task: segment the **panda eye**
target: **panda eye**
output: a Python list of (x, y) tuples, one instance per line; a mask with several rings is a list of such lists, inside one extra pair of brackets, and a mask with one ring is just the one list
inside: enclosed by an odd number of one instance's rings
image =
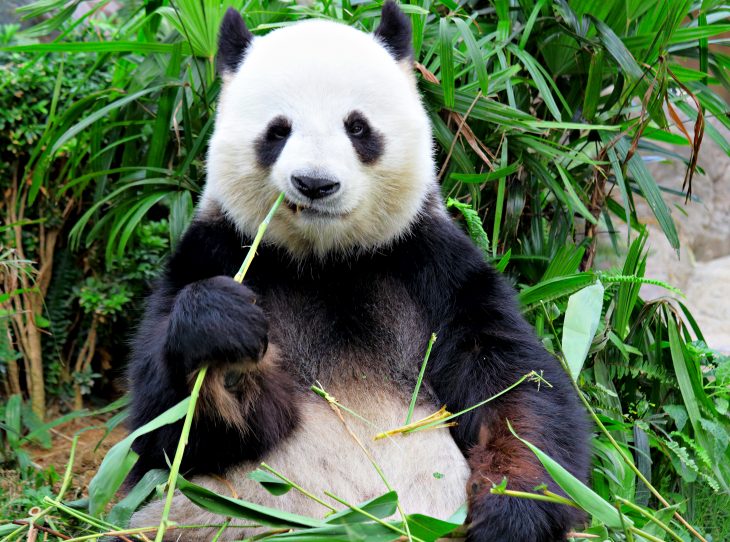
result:
[(360, 121), (355, 121), (348, 126), (348, 131), (351, 136), (356, 137), (360, 137), (364, 135), (365, 131), (365, 125)]
[(282, 141), (288, 138), (291, 133), (291, 125), (286, 119), (280, 118), (276, 118), (269, 126), (266, 133), (266, 139), (270, 141)]
[(354, 112), (348, 116), (344, 123), (348, 136), (355, 138), (363, 138), (368, 136), (370, 128), (367, 122), (360, 113)]

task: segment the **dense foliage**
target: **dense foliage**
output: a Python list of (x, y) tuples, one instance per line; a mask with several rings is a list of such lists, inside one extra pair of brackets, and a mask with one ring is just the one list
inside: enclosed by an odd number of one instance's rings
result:
[[(592, 531), (604, 540), (720, 540), (730, 532), (730, 526), (701, 516), (703, 498), (730, 493), (730, 360), (706, 347), (700, 330), (681, 302), (662, 299), (646, 302), (638, 294), (644, 279), (646, 232), (637, 215), (637, 200), (644, 199), (671, 246), (680, 247), (669, 207), (643, 160), (650, 155), (686, 162), (685, 192), (689, 195), (703, 132), (730, 153), (730, 146), (704, 116), (730, 127), (727, 104), (712, 90), (714, 84), (729, 88), (730, 57), (711, 45), (727, 46), (728, 10), (721, 2), (677, 0), (658, 9), (647, 0), (503, 0), (467, 2), (419, 0), (403, 7), (413, 20), (417, 79), (433, 122), (444, 198), (489, 259), (517, 285), (524, 309), (549, 350), (564, 361), (595, 420), (593, 495), (572, 498), (591, 513)], [(0, 32), (9, 45), (0, 54), (0, 183), (4, 221), (1, 225), (0, 368), (6, 392), (16, 397), (2, 408), (0, 442), (5, 463), (23, 460), (22, 442), (42, 440), (46, 395), (74, 397), (77, 410), (84, 394), (109, 395), (105, 383), (123, 370), (126, 334), (139, 309), (139, 299), (160, 261), (187, 225), (204, 180), (204, 158), (220, 84), (214, 64), (217, 26), (228, 5), (243, 10), (249, 28), (259, 34), (306, 17), (332, 18), (368, 31), (377, 23), (378, 4), (315, 0), (311, 5), (263, 0), (202, 2), (192, 0), (129, 2), (109, 18), (101, 13), (104, 1), (78, 19), (71, 16), (79, 1), (45, 0), (23, 9), (30, 18), (46, 13), (47, 20), (26, 32)], [(612, 251), (623, 264), (614, 269), (593, 269), (598, 250)], [(689, 160), (667, 149), (662, 143), (688, 146)], [(622, 514), (619, 525), (600, 503), (616, 505)], [(33, 408), (21, 407), (20, 394), (29, 397)], [(108, 528), (96, 518), (85, 529)]]

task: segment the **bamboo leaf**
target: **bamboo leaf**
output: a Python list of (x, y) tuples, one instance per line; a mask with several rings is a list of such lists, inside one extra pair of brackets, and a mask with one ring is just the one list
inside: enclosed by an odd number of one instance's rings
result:
[(572, 378), (577, 380), (589, 351), (590, 347), (599, 325), (603, 303), (604, 288), (600, 281), (599, 281), (573, 294), (569, 297), (564, 319), (562, 337), (561, 342), (564, 356)]
[[(669, 209), (663, 199), (656, 182), (651, 175), (639, 155), (634, 154), (629, 161), (628, 166), (628, 171), (636, 182), (669, 242), (672, 247), (677, 250), (679, 249), (679, 239), (677, 231)], [(629, 143), (623, 139), (616, 141), (616, 150), (623, 161), (629, 152)]]
[(585, 272), (572, 275), (556, 278), (541, 282), (533, 286), (525, 288), (520, 292), (518, 297), (525, 311), (530, 310), (540, 305), (541, 302), (547, 302), (570, 294), (595, 282), (596, 278), (595, 274), (591, 272)]
[(482, 51), (472, 33), (469, 27), (465, 21), (455, 17), (454, 21), (464, 41), (467, 50), (467, 54), (470, 56), (473, 66), (476, 71), (482, 94), (485, 96), (488, 94), (489, 82), (486, 67), (486, 63), (483, 57)]
[(114, 495), (138, 459), (138, 455), (131, 449), (133, 442), (138, 437), (156, 430), (163, 426), (176, 422), (185, 416), (190, 399), (188, 397), (147, 423), (138, 428), (124, 439), (111, 448), (104, 458), (96, 474), (91, 481), (88, 488), (89, 498), (89, 511), (91, 515), (98, 516)]
[[(396, 492), (391, 491), (385, 494), (357, 505), (358, 508), (378, 518), (385, 518), (394, 514), (397, 510), (398, 498)], [(326, 524), (345, 524), (360, 523), (369, 521), (368, 517), (357, 511), (348, 508), (327, 517)]]
[(449, 19), (441, 17), (439, 25), (439, 32), (441, 76), (441, 86), (443, 90), (444, 106), (451, 110), (454, 106), (455, 87), (454, 76), (453, 41), (449, 27)]
[(529, 448), (538, 458), (548, 473), (567, 495), (581, 507), (606, 526), (619, 529), (627, 525), (634, 525), (628, 517), (621, 517), (617, 510), (609, 503), (575, 477), (557, 462), (537, 447), (517, 435), (511, 425), (508, 426), (514, 436)]
[(208, 511), (227, 517), (231, 517), (248, 520), (260, 524), (276, 528), (288, 528), (319, 527), (324, 525), (322, 521), (313, 519), (238, 499), (217, 494), (210, 490), (187, 480), (181, 476), (177, 476), (177, 488), (190, 500), (198, 506)]

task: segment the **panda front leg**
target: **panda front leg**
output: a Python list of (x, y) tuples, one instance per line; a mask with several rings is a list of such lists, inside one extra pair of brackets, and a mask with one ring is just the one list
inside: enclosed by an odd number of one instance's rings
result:
[[(551, 492), (562, 493), (532, 452), (509, 431), (508, 422), (519, 436), (539, 447), (579, 477), (585, 477), (586, 447), (583, 440), (584, 430), (580, 411), (570, 411), (550, 396), (550, 388), (540, 390), (530, 389), (517, 391), (490, 409), (483, 412), (477, 441), (468, 452), (468, 461), (472, 471), (467, 487), (470, 524), (468, 542), (485, 542), (495, 540), (506, 542), (555, 542), (565, 540), (568, 530), (582, 521), (582, 514), (575, 508), (564, 505), (491, 493), (492, 488), (507, 479), (507, 489), (531, 493), (538, 492), (544, 483)], [(577, 424), (570, 419), (579, 419)]]
[[(225, 275), (191, 282), (173, 294), (164, 286), (149, 300), (145, 319), (136, 338), (131, 368), (132, 390), (132, 427), (139, 427), (189, 395), (196, 374), (205, 364), (210, 368), (202, 388), (182, 466), (182, 472), (222, 473), (229, 465), (248, 459), (256, 459), (279, 442), (294, 427), (297, 418), (294, 383), (275, 363), (275, 347), (268, 345), (268, 324), (262, 308), (255, 303), (255, 293)], [(180, 435), (181, 421), (136, 439), (134, 448), (141, 457), (129, 481), (133, 481), (151, 468), (166, 466), (165, 456), (173, 457)]]
[[(555, 542), (565, 540), (567, 532), (581, 521), (581, 512), (570, 506), (491, 493), (492, 488), (507, 478), (507, 489), (534, 493), (536, 487), (545, 484), (552, 492), (562, 493), (533, 453), (509, 431), (508, 422), (519, 436), (537, 446), (583, 481), (587, 478), (589, 455), (587, 418), (569, 379), (556, 359), (546, 352), (534, 337), (534, 333), (514, 310), (508, 315), (503, 306), (491, 311), (490, 326), (480, 329), (453, 321), (440, 335), (441, 347), (432, 354), (433, 362), (429, 379), (440, 400), (453, 412), (468, 408), (498, 394), (534, 369), (549, 383), (540, 385), (527, 381), (503, 395), (460, 417), (451, 433), (466, 455), (471, 469), (467, 490), (469, 506), (467, 542)], [(471, 306), (472, 314), (478, 313), (479, 307)], [(470, 316), (468, 323), (479, 321)]]

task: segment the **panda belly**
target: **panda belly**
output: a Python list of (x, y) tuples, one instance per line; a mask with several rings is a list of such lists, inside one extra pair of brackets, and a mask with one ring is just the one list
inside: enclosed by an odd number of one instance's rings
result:
[[(342, 410), (346, 426), (325, 400), (315, 396), (302, 400), (300, 411), (301, 421), (296, 430), (276, 448), (265, 455), (262, 460), (301, 487), (339, 509), (343, 507), (325, 496), (323, 491), (328, 491), (352, 504), (357, 504), (387, 493), (387, 487), (350, 431), (366, 446), (383, 472), (388, 483), (398, 494), (401, 506), (406, 514), (420, 513), (444, 519), (449, 517), (466, 499), (465, 485), (470, 471), (466, 461), (447, 429), (435, 429), (373, 441), (374, 435), (381, 431), (401, 426), (404, 422), (408, 407), (407, 402), (384, 390), (378, 391), (366, 388), (362, 394), (335, 395), (339, 401), (370, 421), (374, 427)], [(231, 468), (223, 477), (195, 476), (191, 480), (218, 493), (290, 512), (317, 518), (324, 517), (328, 509), (294, 489), (281, 496), (270, 495), (259, 483), (249, 479), (246, 474), (258, 468), (259, 462), (246, 462)], [(182, 525), (221, 524), (226, 518), (201, 510), (179, 493), (174, 498), (170, 519)], [(136, 513), (132, 521), (133, 526), (154, 525), (158, 522), (163, 506), (163, 501), (155, 501)], [(240, 527), (248, 522), (235, 519), (220, 540), (237, 540), (262, 532), (264, 528), (253, 529)], [(217, 529), (196, 529), (183, 531), (182, 540), (211, 540)], [(431, 415), (438, 407), (430, 403), (417, 405), (413, 420)], [(172, 530), (169, 538), (173, 540), (181, 534)]]

